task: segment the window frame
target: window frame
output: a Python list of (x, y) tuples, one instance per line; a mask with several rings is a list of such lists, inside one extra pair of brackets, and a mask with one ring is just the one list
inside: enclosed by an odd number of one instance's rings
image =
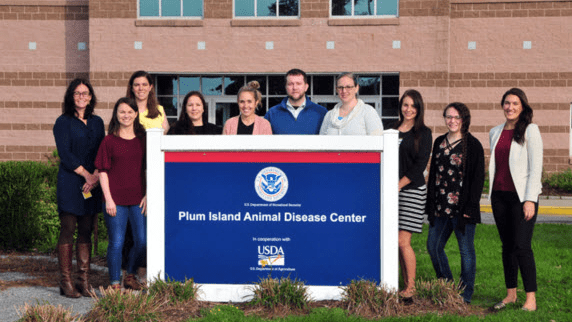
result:
[(383, 19), (392, 18), (399, 18), (399, 8), (400, 2), (399, 0), (395, 0), (397, 5), (396, 10), (396, 14), (386, 15), (388, 14), (382, 15), (378, 15), (377, 12), (378, 7), (377, 4), (377, 0), (374, 0), (375, 5), (374, 10), (375, 14), (371, 15), (355, 15), (355, 0), (350, 0), (352, 5), (351, 11), (351, 15), (333, 15), (332, 12), (333, 2), (337, 0), (329, 0), (329, 17), (335, 19), (370, 19), (379, 18)]
[[(183, 99), (187, 92), (181, 94), (181, 83), (180, 79), (183, 77), (198, 77), (199, 81), (199, 88), (190, 90), (198, 90), (204, 95), (208, 105), (209, 122), (214, 123), (216, 116), (216, 106), (211, 106), (213, 102), (236, 102), (236, 94), (228, 94), (224, 91), (227, 87), (226, 82), (228, 77), (243, 77), (243, 84), (246, 84), (248, 77), (258, 76), (265, 78), (265, 87), (260, 89), (262, 96), (262, 110), (257, 111), (257, 115), (264, 114), (272, 107), (271, 100), (280, 101), (287, 95), (285, 93), (275, 94), (270, 94), (270, 77), (277, 76), (284, 77), (284, 73), (187, 73), (183, 72), (177, 73), (155, 73), (151, 72), (156, 88), (156, 93), (158, 101), (162, 98), (175, 98), (177, 103), (174, 107), (177, 111), (176, 116), (168, 116), (169, 122), (175, 121), (183, 110), (182, 103)], [(310, 85), (307, 94), (313, 102), (340, 103), (335, 88), (335, 79), (340, 73), (307, 73)], [(373, 73), (355, 73), (359, 77), (379, 77), (379, 95), (361, 95), (357, 96), (367, 102), (375, 108), (378, 115), (383, 123), (388, 124), (398, 120), (398, 110), (396, 115), (383, 115), (383, 99), (388, 98), (399, 99), (399, 88), (395, 94), (383, 93), (383, 86), (384, 76), (399, 76), (400, 72), (379, 72)], [(323, 76), (332, 77), (333, 81), (331, 95), (325, 94), (314, 94), (314, 76)], [(211, 77), (221, 77), (221, 95), (204, 94), (203, 79)], [(176, 79), (176, 87), (172, 87), (177, 93), (159, 95), (158, 80), (160, 76), (173, 77)], [(400, 87), (399, 79), (396, 86)], [(370, 103), (376, 101), (374, 105)], [(399, 109), (399, 105), (394, 108)]]
[(157, 0), (159, 3), (159, 7), (158, 9), (159, 15), (155, 16), (141, 16), (141, 1), (145, 0), (137, 0), (137, 19), (144, 20), (201, 20), (204, 18), (205, 4), (205, 0), (200, 0), (202, 3), (201, 12), (201, 16), (183, 16), (183, 7), (184, 9), (183, 2), (185, 0), (180, 0), (180, 8), (181, 16), (161, 16), (162, 10), (162, 2), (165, 0)]
[(279, 13), (279, 1), (281, 0), (275, 0), (278, 9), (276, 12), (276, 16), (258, 16), (257, 8), (257, 4), (258, 0), (253, 0), (254, 2), (254, 16), (237, 16), (236, 13), (236, 2), (242, 0), (232, 0), (232, 15), (233, 19), (258, 19), (256, 20), (270, 19), (274, 20), (279, 19), (300, 19), (300, 2), (303, 0), (297, 0), (298, 4), (298, 10), (297, 15), (293, 16), (280, 16)]

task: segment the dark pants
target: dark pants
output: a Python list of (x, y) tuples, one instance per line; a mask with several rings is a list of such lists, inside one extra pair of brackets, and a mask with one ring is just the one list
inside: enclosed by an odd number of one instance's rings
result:
[(517, 287), (518, 270), (520, 269), (525, 291), (528, 292), (536, 292), (537, 288), (535, 260), (531, 246), (531, 242), (538, 211), (538, 202), (535, 203), (535, 215), (528, 221), (524, 220), (523, 204), (520, 200), (516, 192), (497, 191), (493, 191), (491, 198), (491, 204), (496, 224), (502, 244), (502, 255), (506, 288), (509, 289)]

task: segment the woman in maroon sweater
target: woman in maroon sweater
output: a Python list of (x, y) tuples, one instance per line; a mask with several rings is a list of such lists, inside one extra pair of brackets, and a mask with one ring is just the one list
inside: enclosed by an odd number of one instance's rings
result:
[(109, 239), (107, 257), (111, 287), (120, 289), (122, 252), (127, 222), (131, 224), (134, 242), (134, 246), (129, 253), (128, 260), (127, 275), (124, 281), (125, 288), (140, 289), (141, 286), (135, 277), (135, 273), (145, 257), (146, 249), (146, 219), (145, 166), (144, 162), (145, 152), (145, 131), (138, 119), (138, 110), (135, 101), (129, 98), (120, 98), (115, 105), (107, 134), (101, 144), (95, 162), (105, 199), (105, 218), (108, 229)]

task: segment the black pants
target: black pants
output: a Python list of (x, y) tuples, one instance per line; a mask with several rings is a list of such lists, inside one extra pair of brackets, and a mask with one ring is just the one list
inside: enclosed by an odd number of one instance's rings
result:
[(498, 191), (493, 191), (491, 197), (491, 204), (495, 220), (502, 244), (502, 257), (504, 270), (506, 289), (517, 288), (518, 269), (520, 269), (525, 291), (528, 292), (536, 292), (537, 288), (535, 260), (531, 246), (531, 242), (538, 211), (538, 202), (535, 203), (535, 215), (528, 221), (524, 220), (523, 204), (520, 200), (516, 192)]

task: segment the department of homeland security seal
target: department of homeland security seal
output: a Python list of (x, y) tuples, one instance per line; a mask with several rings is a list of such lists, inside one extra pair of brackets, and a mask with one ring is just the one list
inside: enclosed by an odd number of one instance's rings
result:
[(260, 171), (257, 175), (255, 179), (255, 189), (259, 197), (266, 201), (272, 202), (277, 201), (284, 197), (287, 192), (288, 188), (288, 181), (287, 177), (284, 172), (280, 169), (275, 167), (266, 167)]

